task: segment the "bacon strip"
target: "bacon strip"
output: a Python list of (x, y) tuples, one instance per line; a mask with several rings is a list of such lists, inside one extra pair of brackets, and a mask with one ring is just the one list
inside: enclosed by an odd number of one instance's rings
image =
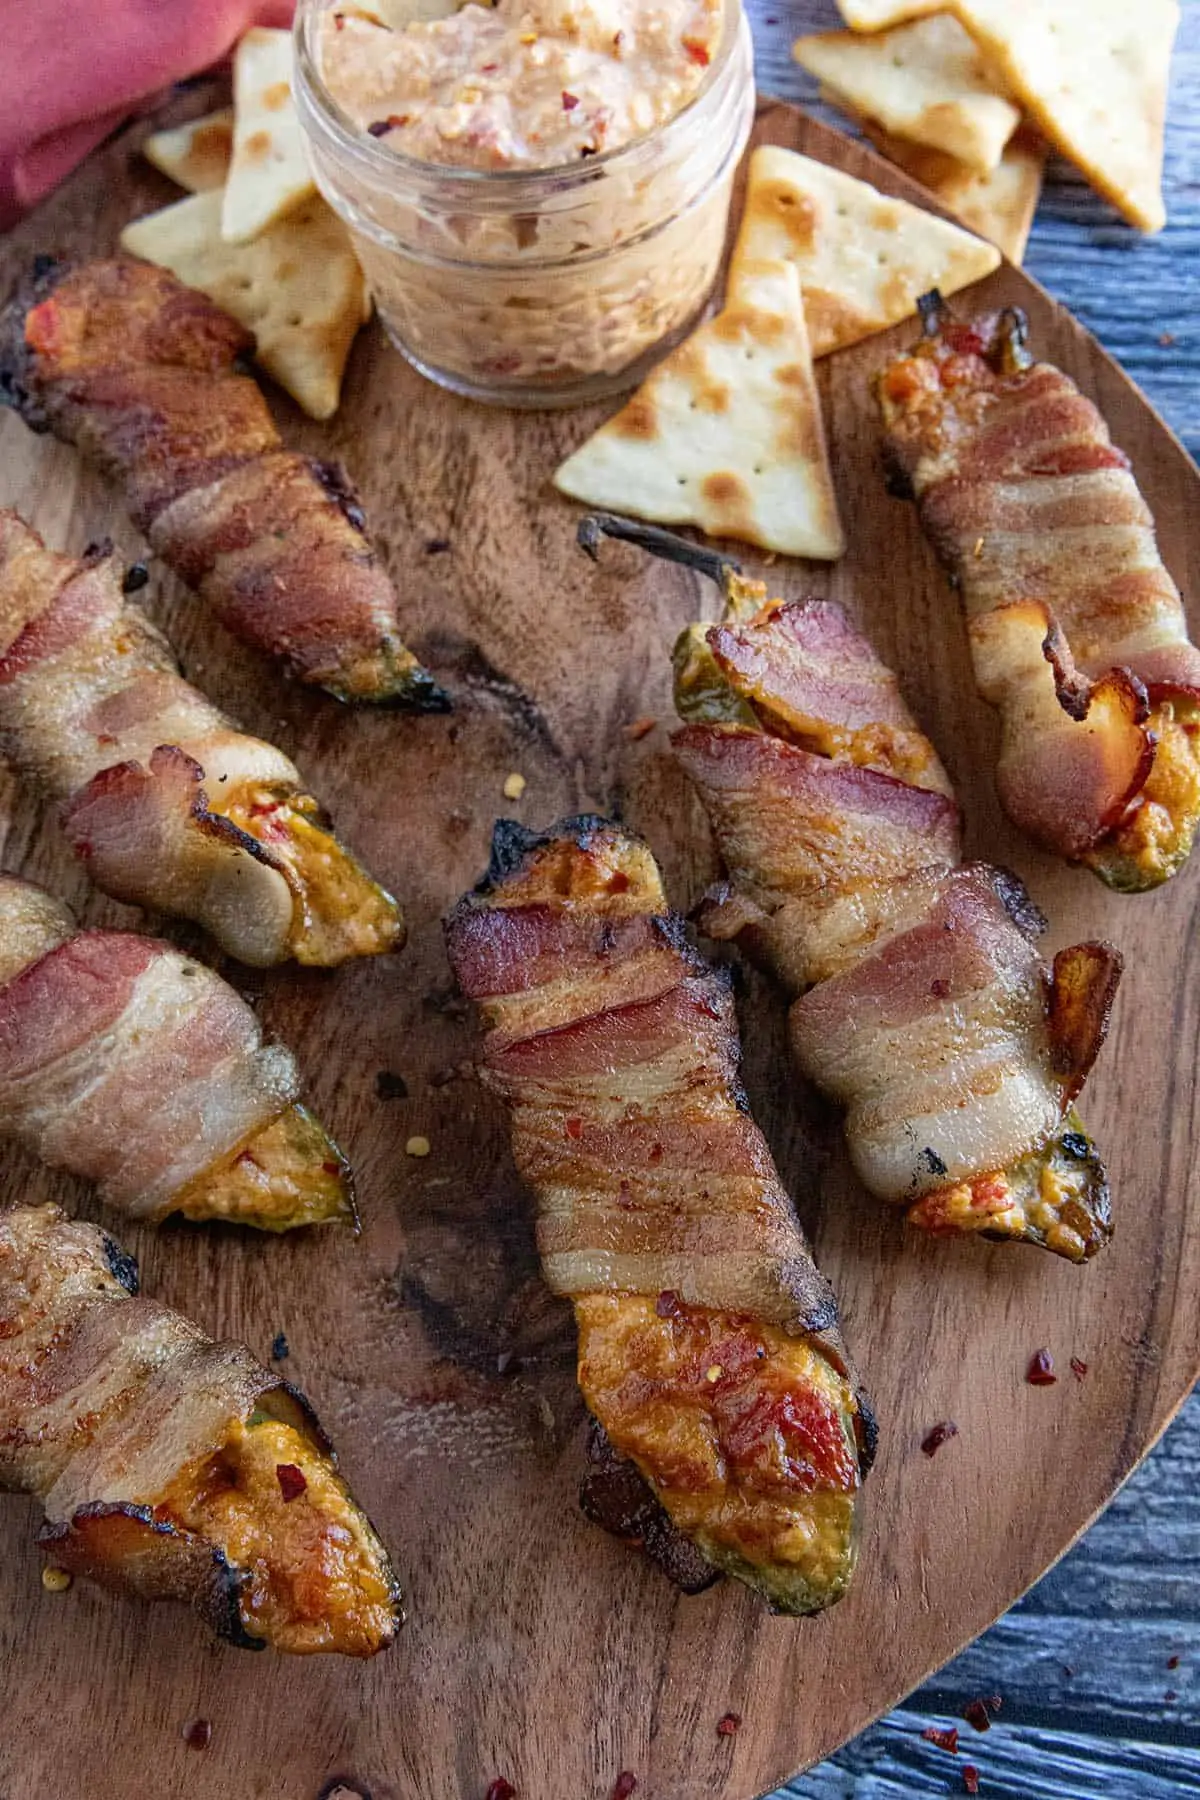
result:
[(1158, 553), (1152, 516), (1100, 413), (1059, 369), (1032, 362), (1024, 350), (1024, 318), (1012, 311), (960, 325), (934, 295), (925, 308), (926, 336), (881, 373), (877, 388), (890, 464), (900, 486), (917, 500), (923, 527), (960, 594), (980, 692), (1001, 713), (1002, 741), (996, 785), (1012, 820), (1045, 848), (1090, 866), (1112, 886), (1140, 891), (1166, 879), (1187, 860), (1200, 818), (1200, 651), (1191, 643), (1178, 589)]
[(672, 745), (706, 809), (729, 878), (700, 908), (702, 930), (740, 945), (774, 974), (790, 997), (790, 1042), (800, 1071), (845, 1108), (848, 1151), (864, 1184), (927, 1229), (1021, 1239), (1083, 1261), (1110, 1236), (1108, 1190), (1103, 1168), (1070, 1108), (1103, 1041), (1121, 962), (1108, 944), (1076, 946), (1047, 971), (1034, 946), (1043, 923), (1015, 878), (985, 864), (961, 864), (959, 814), (942, 766), (899, 695), (894, 678), (842, 610), (824, 601), (764, 604), (765, 590), (710, 553), (620, 520), (601, 519), (580, 533), (586, 549), (601, 531), (702, 569), (723, 583), (728, 605), (722, 625), (685, 631), (676, 652), (676, 706), (685, 721)]
[(395, 592), (366, 535), (362, 508), (342, 469), (285, 449), (258, 386), (236, 367), (254, 341), (237, 323), (165, 270), (124, 258), (70, 266), (42, 258), (0, 316), (0, 395), (37, 431), (52, 431), (125, 484), (132, 518), (156, 551), (241, 639), (284, 661), (299, 678), (346, 701), (382, 703), (427, 711), (448, 709), (447, 697), (401, 641)]
[[(0, 876), (0, 1133), (22, 1142), (45, 1162), (99, 1184), (102, 1200), (127, 1216), (157, 1221), (178, 1210), (190, 1216), (230, 1218), (272, 1229), (354, 1216), (346, 1159), (314, 1120), (295, 1104), (300, 1085), (294, 1058), (281, 1046), (264, 1046), (258, 1021), (247, 1003), (212, 971), (155, 939), (102, 931), (77, 932), (70, 913), (43, 890), (13, 877)], [(278, 1148), (286, 1138), (292, 1149), (280, 1168)]]
[[(48, 1206), (18, 1206), (0, 1216), (0, 1488), (37, 1496), (46, 1514), (39, 1542), (50, 1562), (127, 1596), (188, 1602), (216, 1634), (247, 1647), (370, 1655), (390, 1642), (400, 1621), (396, 1583), (379, 1540), (337, 1475), (334, 1455), (304, 1397), (267, 1370), (240, 1344), (215, 1342), (183, 1316), (137, 1294), (137, 1266), (109, 1236)], [(275, 1481), (258, 1487), (250, 1478), (259, 1467), (258, 1447), (299, 1457), (308, 1479), (300, 1517), (285, 1514)]]
[[(98, 885), (120, 900), (193, 919), (210, 931), (224, 950), (250, 964), (266, 966), (291, 957), (324, 965), (397, 946), (403, 929), (397, 908), (312, 815), (318, 811), (292, 761), (272, 745), (246, 735), (182, 677), (166, 639), (123, 596), (120, 569), (106, 545), (78, 560), (50, 551), (15, 512), (0, 510), (0, 746), (8, 760), (56, 807), (66, 836)], [(313, 859), (304, 846), (314, 832), (320, 855)]]
[[(786, 1611), (813, 1611), (842, 1593), (852, 1569), (855, 1497), (870, 1454), (872, 1426), (839, 1333), (834, 1295), (817, 1271), (765, 1142), (749, 1117), (738, 1081), (739, 1048), (728, 982), (691, 951), (680, 921), (667, 912), (657, 871), (643, 844), (601, 819), (564, 820), (543, 836), (500, 824), (487, 881), (463, 899), (447, 923), (448, 953), (464, 992), (478, 1004), (484, 1024), (483, 1079), (511, 1108), (514, 1159), (538, 1199), (538, 1243), (548, 1284), (574, 1301), (580, 1333), (579, 1379), (602, 1435), (584, 1491), (589, 1515), (643, 1541), (685, 1587), (700, 1585), (691, 1541), (710, 1565), (738, 1575)], [(650, 1485), (631, 1483), (630, 1461)]]

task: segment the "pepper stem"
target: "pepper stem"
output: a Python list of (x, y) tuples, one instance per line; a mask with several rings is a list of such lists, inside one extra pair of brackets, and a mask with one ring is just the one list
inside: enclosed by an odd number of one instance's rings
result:
[(603, 538), (608, 537), (631, 543), (658, 557), (696, 570), (712, 579), (728, 597), (732, 580), (742, 574), (741, 565), (734, 559), (691, 542), (663, 529), (606, 513), (592, 513), (582, 518), (577, 533), (578, 544), (593, 561), (599, 561), (599, 548)]

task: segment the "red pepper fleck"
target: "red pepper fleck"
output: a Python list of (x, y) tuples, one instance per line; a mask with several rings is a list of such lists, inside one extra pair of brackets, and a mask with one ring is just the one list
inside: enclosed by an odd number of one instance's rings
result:
[(708, 48), (703, 44), (694, 39), (685, 37), (682, 41), (684, 50), (690, 59), (701, 67), (707, 67), (711, 60), (711, 54)]
[(956, 1727), (941, 1728), (935, 1727), (927, 1727), (921, 1734), (923, 1739), (932, 1743), (941, 1749), (951, 1754), (958, 1754), (958, 1732)]
[(321, 1164), (323, 1172), (331, 1176), (337, 1176), (343, 1173), (342, 1166), (340, 1163), (332, 1161), (325, 1161)]
[(977, 1795), (979, 1791), (979, 1772), (977, 1767), (971, 1764), (966, 1764), (962, 1771), (965, 1790), (969, 1795)]
[(297, 1466), (290, 1464), (279, 1464), (276, 1469), (277, 1478), (284, 1502), (289, 1503), (297, 1498), (306, 1491), (307, 1483), (305, 1476)]
[(932, 996), (938, 998), (944, 998), (948, 996), (951, 990), (949, 981), (938, 977), (931, 982), (930, 991)]
[(625, 729), (625, 736), (631, 741), (639, 741), (644, 738), (655, 729), (657, 721), (651, 717), (642, 717), (629, 724)]
[(662, 1290), (657, 1297), (655, 1305), (656, 1315), (662, 1318), (670, 1318), (678, 1316), (682, 1309), (678, 1293), (672, 1290)]
[(209, 1720), (201, 1718), (194, 1718), (183, 1727), (181, 1734), (189, 1748), (199, 1751), (206, 1750), (211, 1740), (213, 1728)]
[(630, 877), (621, 871), (616, 871), (609, 877), (608, 886), (610, 892), (622, 893), (628, 890), (630, 886)]
[(1164, 1694), (1164, 1702), (1169, 1703), (1176, 1701), (1178, 1699), (1178, 1695), (1176, 1691), (1172, 1689), (1167, 1689)]
[(612, 1791), (612, 1800), (628, 1800), (634, 1793), (638, 1785), (636, 1776), (627, 1770), (619, 1775)]
[(612, 41), (614, 48), (619, 48), (624, 39), (625, 34), (623, 30), (618, 30), (614, 35)]
[(934, 1426), (922, 1441), (921, 1446), (922, 1452), (928, 1457), (933, 1457), (941, 1446), (958, 1434), (958, 1426), (952, 1421), (943, 1421)]
[(339, 12), (333, 15), (335, 28), (338, 32), (344, 30), (345, 19), (345, 15)]
[(1176, 1654), (1171, 1656), (1167, 1659), (1166, 1665), (1168, 1669), (1173, 1670), (1179, 1667), (1180, 1663), (1180, 1656)]
[(48, 299), (32, 309), (26, 316), (24, 334), (26, 345), (37, 354), (52, 355), (60, 348), (60, 331), (61, 321), (59, 307), (53, 299)]
[(978, 1698), (964, 1707), (963, 1718), (978, 1732), (985, 1732), (990, 1729), (991, 1721), (988, 1708), (988, 1702), (983, 1698)]
[(563, 112), (572, 112), (579, 104), (579, 97), (563, 89), (561, 96), (561, 101)]
[(740, 1728), (742, 1721), (741, 1715), (728, 1711), (718, 1722), (716, 1727), (717, 1735), (721, 1737), (729, 1737), (736, 1734)]
[(1026, 1376), (1027, 1383), (1036, 1386), (1053, 1385), (1057, 1381), (1051, 1352), (1043, 1347), (1035, 1353), (1029, 1364)]
[(564, 1127), (566, 1136), (573, 1140), (581, 1139), (583, 1132), (583, 1119), (574, 1116), (567, 1119)]
[(661, 1143), (655, 1143), (651, 1148), (648, 1157), (648, 1161), (652, 1166), (656, 1166), (663, 1160), (664, 1150)]
[(1070, 1358), (1070, 1367), (1077, 1380), (1082, 1382), (1088, 1373), (1089, 1365), (1077, 1357)]
[(517, 1794), (515, 1789), (505, 1778), (497, 1777), (491, 1783), (488, 1788), (485, 1800), (517, 1800)]
[(481, 72), (487, 74), (496, 73), (499, 67), (497, 63), (493, 62), (481, 66)]

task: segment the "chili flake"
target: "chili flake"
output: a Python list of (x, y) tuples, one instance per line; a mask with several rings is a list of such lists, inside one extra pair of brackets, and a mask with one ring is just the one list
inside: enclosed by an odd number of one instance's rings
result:
[(921, 1450), (928, 1457), (933, 1457), (943, 1444), (958, 1435), (958, 1426), (952, 1421), (943, 1421), (934, 1426), (922, 1441)]
[(711, 60), (711, 54), (707, 46), (696, 39), (685, 37), (682, 41), (684, 49), (690, 60), (702, 67), (707, 67)]
[(963, 1712), (963, 1718), (978, 1732), (987, 1732), (991, 1725), (991, 1711), (999, 1710), (1001, 1698), (997, 1695), (986, 1697), (980, 1697), (969, 1703)]
[(1077, 1357), (1070, 1358), (1070, 1367), (1077, 1380), (1082, 1382), (1088, 1373), (1089, 1365)]
[(979, 1791), (979, 1772), (976, 1766), (967, 1763), (962, 1770), (965, 1791), (970, 1795), (977, 1795)]
[(517, 1800), (517, 1793), (514, 1787), (505, 1779), (497, 1776), (491, 1783), (488, 1788), (485, 1800)]
[(733, 1736), (739, 1729), (742, 1722), (741, 1715), (728, 1711), (718, 1722), (716, 1727), (717, 1735), (721, 1737)]
[(211, 1740), (213, 1728), (209, 1720), (201, 1718), (194, 1718), (182, 1727), (181, 1734), (185, 1743), (193, 1750), (202, 1751), (207, 1748)]
[(639, 741), (651, 733), (656, 728), (657, 720), (652, 717), (643, 717), (634, 721), (625, 727), (625, 736), (631, 741)]
[(284, 1503), (291, 1503), (307, 1490), (307, 1482), (303, 1473), (295, 1464), (281, 1464), (276, 1466), (276, 1474)]
[(923, 1739), (932, 1743), (941, 1749), (951, 1754), (958, 1754), (958, 1731), (956, 1727), (939, 1728), (930, 1726), (921, 1733)]
[(628, 1800), (634, 1793), (638, 1785), (637, 1778), (630, 1771), (624, 1771), (619, 1775), (612, 1791), (612, 1800)]
[(565, 1135), (572, 1140), (578, 1140), (582, 1137), (584, 1127), (582, 1118), (575, 1116), (567, 1118), (564, 1127)]
[(562, 109), (566, 112), (572, 112), (579, 104), (579, 97), (563, 89), (561, 96)]
[(1048, 1349), (1042, 1348), (1035, 1353), (1029, 1364), (1026, 1375), (1027, 1384), (1038, 1386), (1053, 1385), (1057, 1381), (1052, 1354)]
[(1167, 1659), (1166, 1665), (1168, 1669), (1173, 1670), (1180, 1666), (1180, 1655), (1174, 1654)]

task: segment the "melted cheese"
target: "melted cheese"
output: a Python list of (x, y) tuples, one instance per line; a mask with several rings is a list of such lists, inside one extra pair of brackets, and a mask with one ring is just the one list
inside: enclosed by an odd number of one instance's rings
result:
[(223, 815), (264, 846), (286, 879), (294, 899), (294, 916), (287, 947), (299, 963), (328, 967), (356, 957), (377, 954), (401, 947), (403, 927), (396, 901), (373, 881), (321, 820), (321, 809), (313, 797), (256, 786), (244, 788), (222, 806)]
[(1178, 871), (1190, 854), (1200, 820), (1200, 722), (1194, 705), (1180, 701), (1165, 701), (1151, 711), (1147, 725), (1158, 740), (1150, 773), (1137, 805), (1126, 820), (1086, 860), (1107, 883), (1120, 890), (1140, 891), (1160, 885)]
[[(390, 1642), (398, 1623), (397, 1596), (382, 1547), (324, 1454), (295, 1426), (257, 1414), (232, 1426), (221, 1451), (186, 1470), (156, 1510), (221, 1548), (231, 1566), (246, 1577), (239, 1601), (245, 1630), (279, 1650), (294, 1653), (334, 1652), (355, 1656), (370, 1656)], [(293, 1499), (285, 1499), (279, 1470), (298, 1471), (305, 1486)]]
[(294, 1105), (232, 1152), (223, 1162), (203, 1172), (176, 1198), (175, 1209), (192, 1220), (223, 1220), (271, 1232), (354, 1218), (354, 1202), (349, 1167), (338, 1148), (305, 1107)]
[(675, 1524), (717, 1565), (752, 1583), (782, 1610), (812, 1611), (837, 1598), (847, 1587), (855, 1561), (855, 1507), (860, 1478), (853, 1422), (857, 1406), (849, 1385), (812, 1343), (743, 1317), (682, 1305), (664, 1319), (651, 1298), (591, 1294), (575, 1302), (580, 1334), (579, 1382), (586, 1400), (616, 1448), (634, 1461)]

